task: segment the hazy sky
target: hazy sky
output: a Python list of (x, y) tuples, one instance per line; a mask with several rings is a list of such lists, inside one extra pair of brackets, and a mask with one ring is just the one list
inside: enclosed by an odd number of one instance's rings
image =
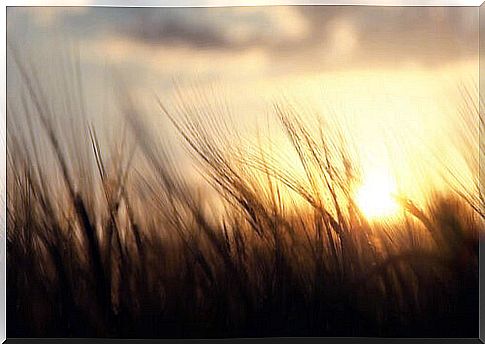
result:
[[(264, 6), (258, 7), (202, 8), (101, 8), (97, 7), (45, 8), (7, 8), (7, 38), (20, 52), (38, 66), (48, 85), (54, 85), (62, 73), (58, 63), (70, 46), (78, 47), (90, 115), (110, 126), (114, 119), (109, 115), (116, 107), (111, 76), (114, 69), (127, 82), (134, 97), (156, 123), (163, 121), (157, 108), (154, 95), (169, 99), (172, 95), (174, 81), (208, 90), (214, 85), (233, 111), (227, 115), (243, 126), (266, 121), (272, 102), (284, 96), (337, 118), (356, 141), (367, 143), (362, 148), (365, 164), (388, 165), (387, 158), (394, 145), (401, 150), (391, 153), (401, 164), (416, 163), (416, 151), (423, 148), (423, 139), (436, 150), (443, 152), (443, 137), (448, 137), (456, 121), (456, 107), (461, 105), (457, 93), (458, 83), (476, 89), (478, 68), (478, 9), (471, 7), (381, 7), (337, 6)], [(8, 60), (8, 99), (16, 99), (18, 82), (12, 61)], [(171, 136), (172, 128), (165, 134)]]
[(477, 52), (478, 9), (471, 7), (383, 7), (347, 6), (263, 6), (259, 7), (203, 8), (102, 8), (98, 7), (8, 8), (8, 35), (10, 40), (18, 40), (25, 44), (31, 44), (57, 31), (61, 32), (72, 40), (79, 41), (89, 46), (107, 44), (104, 53), (109, 55), (108, 48), (122, 45), (127, 50), (148, 49), (155, 53), (169, 49), (172, 55), (180, 51), (186, 51), (241, 55), (257, 51), (261, 59), (270, 59), (275, 63), (293, 62), (296, 68), (308, 68), (312, 71), (326, 69), (345, 68), (350, 65), (368, 68), (374, 65), (389, 65), (393, 67), (411, 63), (431, 65), (469, 58)]

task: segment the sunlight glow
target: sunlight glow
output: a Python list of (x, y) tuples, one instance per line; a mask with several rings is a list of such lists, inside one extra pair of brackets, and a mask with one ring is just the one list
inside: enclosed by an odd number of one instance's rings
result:
[(389, 174), (381, 172), (374, 172), (366, 177), (363, 184), (358, 190), (356, 196), (356, 200), (359, 207), (366, 217), (370, 219), (383, 218), (392, 216), (398, 213), (399, 207), (393, 197), (396, 192), (396, 186), (394, 180)]

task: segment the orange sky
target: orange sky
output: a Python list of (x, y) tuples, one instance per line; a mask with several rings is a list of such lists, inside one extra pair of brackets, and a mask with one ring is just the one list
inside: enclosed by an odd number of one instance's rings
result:
[[(223, 120), (232, 120), (249, 140), (253, 140), (257, 129), (263, 132), (274, 142), (278, 142), (281, 155), (293, 155), (271, 113), (273, 101), (285, 99), (298, 105), (307, 112), (315, 112), (330, 122), (338, 122), (355, 146), (364, 176), (376, 170), (389, 173), (398, 180), (398, 186), (414, 197), (419, 197), (424, 187), (440, 183), (436, 176), (437, 156), (471, 183), (474, 176), (466, 173), (453, 141), (455, 124), (462, 121), (457, 109), (463, 105), (458, 86), (469, 88), (476, 99), (478, 76), (478, 13), (476, 8), (406, 8), (321, 6), (317, 7), (281, 6), (271, 7), (177, 9), (55, 8), (9, 8), (7, 16), (8, 37), (24, 55), (34, 60), (42, 72), (44, 84), (54, 94), (58, 84), (59, 63), (72, 46), (78, 47), (89, 113), (94, 121), (114, 132), (117, 124), (116, 97), (113, 93), (112, 70), (118, 71), (129, 86), (131, 93), (161, 136), (175, 141), (173, 130), (158, 111), (154, 95), (158, 95), (169, 105), (174, 94), (173, 81), (177, 80), (182, 90), (196, 87), (210, 96), (215, 90), (233, 112), (220, 114)], [(9, 64), (8, 99), (18, 101), (18, 80), (11, 60)]]

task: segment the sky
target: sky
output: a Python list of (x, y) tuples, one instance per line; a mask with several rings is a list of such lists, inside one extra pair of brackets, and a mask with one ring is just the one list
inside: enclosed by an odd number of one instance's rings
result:
[[(282, 142), (271, 108), (275, 101), (291, 102), (332, 122), (338, 122), (354, 142), (365, 173), (380, 169), (401, 171), (404, 189), (421, 178), (424, 185), (437, 177), (431, 173), (423, 173), (424, 163), (436, 158), (436, 152), (448, 164), (457, 168), (464, 163), (456, 154), (456, 147), (451, 144), (454, 130), (461, 120), (458, 109), (463, 106), (459, 91), (463, 86), (475, 93), (478, 86), (478, 9), (471, 7), (377, 7), (355, 6), (260, 6), (254, 7), (196, 8), (166, 8), (34, 7), (30, 8), (8, 7), (7, 12), (7, 41), (37, 67), (50, 95), (59, 91), (62, 60), (69, 52), (76, 51), (79, 57), (88, 113), (94, 121), (116, 133), (117, 84), (121, 80), (163, 139), (174, 140), (176, 136), (157, 106), (157, 96), (170, 105), (174, 97), (175, 83), (186, 97), (183, 101), (191, 102), (190, 90), (197, 89), (215, 102), (223, 100), (231, 111), (219, 114), (222, 119), (234, 121), (239, 131), (252, 135), (262, 127), (266, 128), (275, 142)], [(7, 59), (8, 78), (7, 97), (12, 103), (20, 101), (19, 82), (12, 59)], [(292, 150), (282, 143), (278, 146), (285, 150)]]

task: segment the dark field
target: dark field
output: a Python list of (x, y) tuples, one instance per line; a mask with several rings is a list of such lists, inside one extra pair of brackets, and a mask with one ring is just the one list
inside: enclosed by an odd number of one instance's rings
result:
[[(7, 182), (7, 337), (30, 337), (210, 338), (214, 337), (313, 336), (478, 337), (478, 237), (483, 224), (483, 199), (476, 193), (453, 187), (447, 192), (430, 194), (428, 205), (418, 206), (408, 199), (399, 199), (404, 215), (400, 221), (369, 222), (355, 204), (351, 187), (355, 182), (355, 166), (347, 154), (345, 145), (323, 131), (311, 130), (294, 109), (276, 103), (273, 115), (298, 155), (306, 177), (302, 178), (280, 167), (266, 154), (241, 152), (218, 128), (216, 115), (181, 103), (176, 111), (167, 110), (162, 99), (158, 113), (178, 131), (182, 143), (192, 155), (195, 166), (216, 193), (218, 201), (198, 191), (175, 161), (169, 148), (151, 135), (148, 126), (141, 121), (134, 102), (120, 90), (121, 116), (127, 127), (109, 146), (100, 143), (98, 130), (84, 119), (82, 89), (72, 82), (63, 94), (44, 94), (42, 83), (22, 63), (18, 63), (24, 84), (23, 102), (8, 104)], [(51, 103), (63, 101), (67, 112), (75, 113), (79, 123), (71, 126), (61, 125)], [(304, 206), (293, 204), (282, 196), (289, 193)], [(476, 116), (474, 108), (470, 106), (468, 116)], [(31, 130), (38, 125), (42, 133)]]

